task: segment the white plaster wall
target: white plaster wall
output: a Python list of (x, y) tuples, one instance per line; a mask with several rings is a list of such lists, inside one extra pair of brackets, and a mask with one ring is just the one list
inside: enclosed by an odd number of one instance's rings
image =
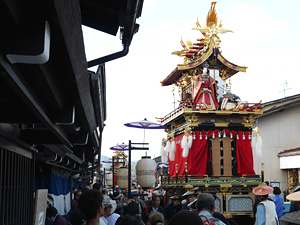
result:
[(256, 156), (255, 152), (253, 153), (254, 157), (254, 169), (257, 174), (261, 174), (261, 162), (264, 162), (265, 181), (275, 181), (280, 182), (280, 187), (282, 191), (288, 188), (288, 183), (287, 170), (280, 170), (280, 160), (277, 154), (282, 151), (299, 147), (300, 145), (300, 106), (294, 106), (283, 111), (270, 114), (259, 118), (257, 123), (254, 123), (253, 128), (257, 126), (259, 127), (263, 143), (262, 153), (261, 157)]

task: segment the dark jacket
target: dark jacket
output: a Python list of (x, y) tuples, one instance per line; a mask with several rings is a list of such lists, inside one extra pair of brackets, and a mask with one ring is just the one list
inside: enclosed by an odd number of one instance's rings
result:
[[(165, 218), (166, 218), (166, 214), (164, 208), (160, 206), (158, 206), (158, 212), (162, 213), (164, 217)], [(151, 214), (153, 211), (152, 205), (148, 207), (148, 214)]]
[(63, 217), (59, 214), (58, 214), (55, 219), (53, 223), (53, 225), (68, 225), (68, 224), (65, 218)]
[(177, 205), (176, 207), (171, 203), (167, 205), (164, 208), (166, 216), (166, 219), (169, 220), (171, 219), (173, 215), (174, 215), (181, 210), (181, 205)]

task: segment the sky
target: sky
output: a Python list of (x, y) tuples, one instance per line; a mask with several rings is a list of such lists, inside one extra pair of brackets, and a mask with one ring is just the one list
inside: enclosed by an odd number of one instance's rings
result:
[[(201, 26), (206, 26), (206, 17), (212, 1), (202, 0), (145, 0), (141, 17), (136, 21), (140, 26), (139, 31), (134, 36), (127, 56), (106, 63), (106, 83), (107, 117), (102, 138), (102, 155), (112, 156), (112, 152), (109, 148), (121, 143), (128, 144), (130, 139), (133, 143), (143, 143), (144, 135), (143, 129), (131, 128), (124, 126), (125, 123), (139, 121), (145, 118), (152, 122), (157, 122), (156, 118), (164, 117), (174, 109), (172, 86), (161, 87), (161, 83), (179, 64), (183, 63), (183, 58), (170, 54), (174, 51), (182, 50), (180, 43), (181, 36), (184, 41), (188, 39), (195, 43), (197, 38), (203, 38), (202, 34), (196, 30), (191, 29), (196, 26), (197, 16)], [(233, 33), (220, 34), (222, 55), (231, 62), (240, 66), (248, 66), (247, 73), (239, 72), (232, 77), (232, 92), (240, 97), (242, 101), (253, 103), (261, 101), (266, 102), (293, 95), (298, 94), (299, 74), (300, 65), (299, 60), (300, 45), (298, 40), (300, 36), (300, 16), (298, 12), (300, 1), (238, 0), (222, 0), (217, 2), (216, 9), (218, 20), (222, 19), (223, 29), (232, 29)], [(85, 27), (83, 29), (87, 61), (123, 50), (123, 48), (119, 35), (114, 36)], [(155, 157), (160, 155), (161, 140), (167, 136), (164, 130), (145, 130), (145, 142), (149, 144), (148, 156)], [(147, 153), (144, 151), (133, 151), (132, 160), (138, 160)], [(176, 108), (178, 105), (179, 95), (176, 89), (175, 96)], [(96, 67), (90, 69), (96, 71)]]

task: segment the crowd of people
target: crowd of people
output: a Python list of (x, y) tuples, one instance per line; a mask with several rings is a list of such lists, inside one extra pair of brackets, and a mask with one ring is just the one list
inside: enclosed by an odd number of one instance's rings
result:
[[(158, 190), (149, 192), (145, 191), (141, 187), (129, 190), (132, 198), (128, 198), (128, 190), (121, 191), (117, 185), (114, 191), (102, 187), (102, 183), (95, 183), (91, 188), (87, 185), (83, 186), (80, 191), (75, 191), (73, 195), (71, 223), (73, 225), (147, 225), (175, 225), (188, 224), (192, 225), (196, 224), (215, 225), (230, 225), (229, 221), (220, 213), (215, 211), (215, 204), (216, 196), (209, 193), (203, 193), (203, 189), (199, 187), (185, 193), (182, 196), (176, 195), (169, 197), (169, 204), (166, 204), (166, 196), (163, 192)], [(253, 207), (254, 217), (254, 221), (256, 225), (273, 224), (279, 224), (279, 220), (283, 214), (283, 200), (281, 196), (281, 190), (277, 187), (273, 188), (265, 183), (253, 189), (253, 193), (259, 196)], [(59, 215), (54, 207), (47, 208), (46, 216), (49, 221), (54, 222), (53, 225), (70, 225), (63, 217)], [(299, 203), (297, 203), (298, 208), (299, 210)]]

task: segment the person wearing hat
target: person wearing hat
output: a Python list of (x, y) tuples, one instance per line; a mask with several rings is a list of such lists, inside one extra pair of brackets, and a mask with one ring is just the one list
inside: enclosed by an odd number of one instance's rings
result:
[[(287, 198), (293, 194), (297, 192), (299, 192), (298, 195), (299, 195), (299, 199), (298, 200), (294, 198), (293, 199), (291, 204), (290, 207), (289, 213), (293, 212), (298, 211), (300, 210), (300, 184), (299, 182), (299, 186), (294, 189), (293, 193), (287, 196)], [(289, 198), (288, 200), (290, 200)]]
[(132, 198), (130, 203), (125, 207), (124, 208), (124, 215), (132, 215), (130, 216), (141, 215), (142, 213), (142, 209), (141, 204), (137, 203), (136, 200), (137, 196), (135, 196), (136, 192), (135, 191), (131, 191), (131, 198)]
[(111, 198), (107, 195), (105, 195), (103, 196), (104, 208), (104, 213), (102, 217), (100, 219), (100, 225), (114, 225), (119, 217), (120, 217), (120, 215), (115, 213), (114, 212), (116, 208), (116, 201), (109, 199)]
[(193, 191), (193, 192), (197, 194), (199, 194), (203, 193), (203, 188), (201, 187), (197, 187), (191, 190)]
[(180, 202), (180, 196), (173, 196), (169, 198), (173, 201), (171, 203), (166, 205), (164, 208), (166, 214), (166, 218), (168, 222), (172, 217), (173, 216), (178, 212), (181, 210), (181, 205), (179, 204)]
[(86, 218), (85, 214), (84, 214), (78, 209), (77, 209), (72, 213), (71, 220), (71, 224), (74, 225), (86, 225)]
[(126, 202), (123, 202), (122, 198), (123, 196), (124, 195), (117, 192), (114, 192), (113, 195), (112, 199), (116, 201), (117, 205), (116, 207), (116, 211), (115, 212), (120, 215), (123, 215), (123, 208), (129, 204), (131, 203), (131, 199), (127, 199)]
[(275, 224), (273, 225), (279, 224), (279, 223), (276, 211), (275, 203), (272, 201), (268, 200), (268, 195), (273, 192), (274, 189), (270, 186), (268, 186), (263, 183), (263, 184), (259, 186), (254, 188), (252, 192), (256, 195), (258, 195), (261, 201), (258, 205), (257, 208), (255, 224), (258, 225), (271, 224)]
[(186, 199), (186, 203), (184, 207), (183, 206), (182, 210), (189, 210), (187, 206), (188, 206), (188, 204), (192, 202), (197, 199), (198, 194), (188, 191), (182, 195), (182, 198)]

